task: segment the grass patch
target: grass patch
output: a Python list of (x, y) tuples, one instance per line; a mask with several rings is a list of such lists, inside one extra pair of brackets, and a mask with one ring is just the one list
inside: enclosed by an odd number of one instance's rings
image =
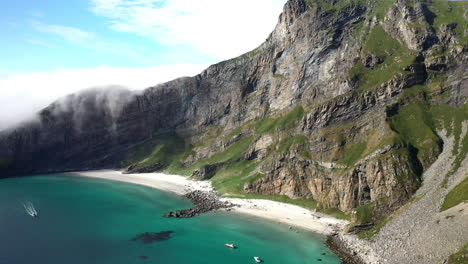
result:
[(308, 138), (302, 135), (296, 135), (292, 137), (288, 137), (280, 141), (276, 150), (276, 152), (281, 153), (288, 151), (291, 147), (292, 145), (301, 144), (307, 141), (308, 139)]
[(245, 127), (246, 124), (244, 124), (236, 128), (229, 132), (229, 135), (228, 133), (227, 138), (231, 138), (241, 133)]
[(465, 178), (463, 181), (447, 194), (440, 210), (440, 211), (444, 211), (457, 205), (463, 202), (467, 202), (468, 200), (468, 178)]
[(433, 130), (434, 124), (430, 114), (428, 114), (429, 109), (425, 102), (420, 100), (416, 100), (399, 109), (398, 113), (390, 118), (390, 124), (393, 130), (397, 132), (403, 141), (411, 147), (416, 149), (418, 159), (424, 164), (433, 159), (432, 155), (434, 148), (437, 148), (441, 143), (440, 139)]
[(244, 153), (246, 152), (253, 140), (253, 137), (246, 137), (232, 144), (227, 148), (223, 151), (215, 154), (210, 157), (210, 158), (197, 162), (195, 166), (199, 168), (205, 165), (212, 164), (220, 163), (242, 158)]
[(173, 163), (171, 167), (170, 165), (166, 171), (166, 172), (176, 174), (188, 176), (195, 170), (204, 166), (214, 164), (232, 161), (238, 160), (243, 158), (243, 154), (246, 152), (253, 140), (253, 137), (246, 137), (232, 144), (223, 151), (217, 153), (206, 159), (201, 160), (187, 167), (182, 165), (181, 163)]
[(277, 130), (282, 130), (286, 129), (293, 128), (297, 121), (303, 118), (305, 112), (302, 106), (297, 106), (285, 115), (275, 118), (267, 116), (262, 118), (256, 122), (254, 126), (255, 128), (255, 132), (258, 134), (271, 133)]
[(436, 30), (439, 31), (442, 25), (456, 24), (455, 31), (456, 34), (461, 41), (461, 44), (464, 45), (468, 44), (468, 37), (465, 33), (465, 30), (468, 26), (468, 20), (464, 16), (465, 12), (468, 12), (468, 1), (446, 1), (437, 0), (429, 2), (429, 9), (434, 13), (435, 17), (433, 21), (433, 25)]
[(367, 37), (367, 39), (363, 46), (362, 56), (366, 57), (372, 55), (380, 58), (383, 62), (375, 68), (373, 69), (365, 67), (362, 61), (357, 62), (350, 70), (349, 77), (352, 81), (356, 82), (360, 91), (364, 91), (377, 86), (388, 81), (398, 73), (405, 74), (406, 72), (402, 69), (411, 64), (415, 60), (416, 56), (415, 52), (403, 46), (395, 39), (385, 32), (381, 26), (375, 26), (370, 32)]
[(374, 14), (377, 18), (382, 20), (383, 19), (390, 8), (392, 6), (396, 3), (396, 0), (380, 0), (376, 6), (374, 10)]
[[(244, 154), (252, 143), (254, 137), (246, 137), (232, 144), (223, 151), (222, 152), (218, 152), (210, 157), (196, 162), (190, 166), (186, 167), (180, 161), (172, 163), (165, 171), (169, 173), (188, 176), (192, 174), (193, 171), (207, 165), (231, 161), (234, 161), (238, 159), (242, 159)], [(187, 154), (184, 159), (188, 156)]]
[(371, 228), (358, 233), (357, 235), (360, 239), (364, 239), (370, 241), (372, 241), (375, 235), (379, 233), (382, 228), (393, 218), (391, 217), (387, 217), (386, 219), (380, 222)]
[(299, 156), (305, 159), (311, 159), (312, 157), (313, 156), (309, 153), (311, 152), (305, 151), (301, 151), (299, 154)]
[(258, 164), (253, 161), (242, 160), (238, 162), (228, 165), (217, 172), (211, 181), (215, 190), (222, 194), (243, 193), (243, 188), (245, 183), (254, 182), (265, 175), (259, 173), (252, 175), (249, 174), (255, 169)]
[(322, 11), (326, 11), (328, 12), (332, 11), (335, 12), (339, 12), (349, 6), (356, 5), (367, 6), (372, 3), (376, 1), (377, 0), (342, 0), (338, 1), (320, 0), (306, 0), (306, 2), (309, 7), (314, 6), (320, 7)]
[(171, 133), (162, 134), (154, 137), (151, 142), (145, 143), (141, 149), (132, 157), (123, 163), (126, 165), (132, 164), (136, 166), (136, 168), (141, 168), (149, 166), (156, 164), (161, 164), (164, 169), (170, 166), (174, 163), (179, 162), (182, 157), (188, 155), (191, 150), (191, 146), (187, 144), (184, 140), (175, 133), (171, 132)]
[(367, 147), (367, 142), (363, 141), (350, 146), (344, 151), (344, 155), (343, 158), (338, 161), (338, 163), (349, 166), (353, 166), (362, 156)]
[(203, 137), (201, 139), (194, 143), (194, 146), (197, 147), (203, 147), (208, 145), (212, 142), (223, 133), (223, 129), (221, 127), (217, 126), (211, 126), (207, 127)]
[(393, 55), (397, 54), (402, 51), (411, 51), (406, 49), (395, 39), (390, 36), (382, 27), (378, 25), (373, 28), (370, 32), (366, 42), (365, 42), (363, 46), (363, 52), (372, 54), (384, 60)]
[(233, 59), (234, 60), (241, 60), (250, 59), (258, 55), (259, 54), (263, 53), (263, 50), (261, 46), (258, 47), (244, 54)]
[(371, 204), (367, 204), (356, 208), (355, 210), (356, 214), (356, 224), (368, 224), (373, 222), (373, 211), (372, 206)]
[(466, 243), (459, 251), (449, 256), (448, 260), (448, 264), (464, 264), (468, 263), (468, 243)]
[(329, 215), (335, 217), (335, 218), (344, 220), (351, 221), (351, 216), (347, 214), (346, 214), (340, 210), (336, 208), (326, 208), (328, 209), (324, 209), (320, 210), (321, 213)]
[(399, 96), (399, 100), (401, 101), (405, 101), (405, 100), (409, 101), (413, 100), (417, 98), (420, 99), (424, 99), (426, 98), (428, 93), (430, 92), (428, 87), (423, 85), (416, 85), (402, 91), (402, 92)]

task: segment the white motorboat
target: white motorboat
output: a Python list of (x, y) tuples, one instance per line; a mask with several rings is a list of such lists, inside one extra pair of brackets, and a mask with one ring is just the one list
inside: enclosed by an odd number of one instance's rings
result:
[(225, 244), (225, 246), (233, 249), (238, 248), (233, 244)]

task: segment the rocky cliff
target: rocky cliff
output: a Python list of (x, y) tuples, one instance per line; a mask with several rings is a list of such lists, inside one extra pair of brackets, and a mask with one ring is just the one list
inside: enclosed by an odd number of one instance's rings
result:
[[(434, 162), (444, 146), (435, 130), (445, 129), (459, 135), (462, 122), (467, 120), (468, 76), (467, 3), (451, 3), (435, 0), (288, 0), (275, 29), (264, 43), (256, 49), (239, 57), (211, 66), (197, 76), (182, 78), (134, 93), (123, 90), (105, 92), (90, 90), (58, 101), (38, 113), (38, 120), (0, 134), (0, 175), (5, 176), (43, 172), (105, 168), (126, 168), (134, 173), (161, 170), (211, 180), (219, 192), (229, 195), (277, 197), (283, 195), (293, 199), (305, 199), (321, 208), (337, 208), (350, 214), (356, 208), (358, 222), (372, 222), (382, 218), (405, 203), (420, 186), (422, 172)], [(456, 144), (460, 144), (459, 161), (466, 157), (466, 140), (458, 136)], [(454, 171), (460, 166), (454, 162)]]

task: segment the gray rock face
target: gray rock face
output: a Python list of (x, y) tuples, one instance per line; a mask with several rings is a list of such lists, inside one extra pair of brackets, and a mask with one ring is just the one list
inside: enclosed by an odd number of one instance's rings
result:
[(398, 0), (395, 5), (388, 10), (383, 25), (387, 32), (388, 32), (405, 44), (408, 48), (419, 51), (426, 50), (438, 42), (438, 36), (435, 34), (435, 30), (429, 25), (435, 16), (422, 1), (406, 0)]
[[(241, 161), (255, 162), (256, 168), (242, 177), (247, 178), (256, 173), (266, 175), (239, 187), (247, 192), (286, 195), (293, 198), (313, 198), (323, 207), (335, 207), (348, 212), (358, 206), (373, 202), (379, 209), (375, 214), (387, 214), (402, 205), (419, 188), (421, 171), (429, 166), (441, 151), (441, 142), (433, 142), (423, 157), (417, 154), (411, 144), (393, 139), (400, 133), (389, 122), (410, 100), (400, 100), (400, 96), (412, 86), (428, 84), (428, 70), (451, 75), (444, 89), (450, 93), (449, 97), (440, 98), (430, 103), (457, 106), (467, 103), (467, 49), (448, 24), (443, 30), (435, 30), (432, 25), (433, 16), (425, 1), (397, 1), (389, 7), (382, 19), (377, 19), (375, 11), (382, 1), (377, 0), (371, 5), (364, 5), (357, 1), (318, 1), (290, 0), (286, 4), (275, 29), (264, 43), (256, 49), (239, 57), (213, 65), (195, 77), (184, 77), (146, 89), (142, 93), (89, 91), (68, 97), (51, 105), (39, 113), (39, 121), (0, 133), (0, 177), (41, 172), (126, 167), (145, 145), (157, 135), (168, 132), (175, 132), (194, 147), (192, 153), (183, 157), (181, 164), (194, 169), (194, 177), (204, 179), (213, 177), (225, 165)], [(369, 32), (378, 27), (383, 28), (384, 34), (394, 38), (408, 54), (379, 56), (369, 51)], [(361, 78), (379, 71), (387, 74), (369, 87), (364, 87), (351, 75), (358, 64), (362, 65)], [(222, 154), (246, 138), (251, 138), (251, 144), (239, 155), (209, 162), (208, 158)], [(303, 111), (288, 119), (277, 121), (300, 106)], [(142, 169), (164, 169), (156, 164)], [(405, 63), (405, 56), (414, 56), (413, 60)], [(392, 65), (385, 56), (394, 60)], [(439, 48), (448, 52), (437, 52)]]

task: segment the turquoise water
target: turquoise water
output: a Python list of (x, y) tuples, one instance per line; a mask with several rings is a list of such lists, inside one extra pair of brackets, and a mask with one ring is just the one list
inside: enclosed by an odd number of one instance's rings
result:
[[(141, 186), (117, 182), (59, 175), (40, 176), (0, 180), (0, 264), (44, 263), (51, 264), (60, 263), (79, 264), (94, 263), (102, 264), (139, 263), (205, 264), (214, 263), (254, 263), (253, 256), (259, 256), (268, 264), (325, 263), (329, 264), (340, 263), (339, 259), (324, 246), (324, 237), (310, 232), (289, 230), (287, 226), (277, 224), (257, 218), (230, 213), (211, 213), (188, 219), (170, 219), (161, 217), (165, 212), (190, 207), (190, 202), (174, 195)], [(129, 241), (142, 232), (174, 231), (170, 239), (149, 244)], [(39, 218), (31, 218), (21, 204), (26, 201), (31, 201), (39, 213)], [(240, 247), (234, 250), (224, 247), (224, 243), (234, 243)]]

